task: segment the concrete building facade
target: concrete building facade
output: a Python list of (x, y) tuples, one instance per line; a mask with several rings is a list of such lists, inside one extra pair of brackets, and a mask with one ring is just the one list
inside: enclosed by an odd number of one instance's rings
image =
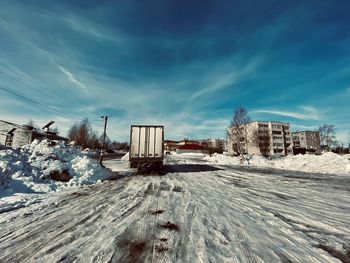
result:
[(209, 148), (222, 150), (222, 152), (225, 148), (225, 140), (217, 138), (218, 139), (210, 139), (206, 140), (207, 146)]
[(292, 133), (293, 141), (294, 151), (300, 153), (319, 153), (321, 149), (320, 136), (319, 132), (317, 131), (298, 131)]
[[(240, 127), (242, 137), (240, 138), (241, 144), (244, 149), (244, 153), (249, 154), (254, 154), (270, 156), (275, 155), (279, 155), (284, 156), (293, 154), (293, 144), (291, 132), (289, 123), (275, 122), (271, 122), (254, 121)], [(237, 139), (235, 135), (227, 136), (227, 149), (228, 153), (234, 155), (238, 154), (236, 150)], [(232, 134), (232, 128), (228, 128), (228, 134)]]

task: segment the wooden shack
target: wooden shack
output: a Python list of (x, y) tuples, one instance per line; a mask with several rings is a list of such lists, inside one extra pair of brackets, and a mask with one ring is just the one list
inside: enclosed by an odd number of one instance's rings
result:
[(0, 144), (2, 144), (15, 149), (31, 143), (36, 139), (41, 140), (45, 139), (63, 141), (68, 143), (68, 139), (64, 137), (58, 135), (58, 133), (47, 131), (42, 130), (31, 126), (18, 124), (2, 120), (0, 120)]

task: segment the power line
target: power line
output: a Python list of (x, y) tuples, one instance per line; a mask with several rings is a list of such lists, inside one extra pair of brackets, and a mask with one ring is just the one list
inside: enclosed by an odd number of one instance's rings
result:
[(67, 117), (72, 118), (72, 115), (70, 116), (67, 114), (57, 110), (49, 106), (34, 100), (21, 95), (14, 92), (0, 85), (0, 89), (6, 91), (6, 92), (11, 94), (15, 96), (25, 100), (49, 109), (56, 112), (57, 113), (64, 117)]
[[(6, 76), (9, 77), (19, 83), (23, 86), (34, 90), (37, 92), (40, 92), (41, 95), (44, 95), (54, 100), (61, 99), (60, 97), (56, 96), (52, 96), (48, 93), (46, 92), (46, 88), (36, 82), (28, 77), (26, 77), (24, 73), (18, 73), (17, 71), (22, 72), (12, 66), (12, 69), (11, 67), (0, 62), (0, 66), (1, 66), (7, 70), (7, 72), (5, 72), (0, 70), (0, 73), (2, 73)], [(97, 113), (91, 111), (85, 110), (85, 112), (87, 112), (96, 116), (96, 117), (100, 117), (100, 115), (96, 114)], [(12, 76), (8, 73), (9, 71), (13, 73), (22, 79), (20, 80)], [(33, 85), (36, 87), (30, 86), (22, 81), (21, 80), (24, 80), (32, 84)], [(38, 90), (40, 89), (41, 91)]]
[[(0, 89), (4, 91), (17, 97), (30, 102), (41, 106), (49, 109), (53, 111), (66, 118), (68, 117), (72, 121), (81, 121), (81, 119), (75, 117), (75, 116), (67, 114), (63, 112), (57, 110), (49, 106), (34, 100), (30, 98), (28, 98), (24, 96), (10, 90), (0, 85)], [(93, 124), (100, 127), (103, 127), (103, 125), (101, 124)], [(94, 122), (97, 122), (97, 120), (94, 120)], [(101, 122), (101, 120), (98, 121)]]
[[(54, 100), (57, 99), (47, 93), (45, 88), (43, 86), (32, 80), (19, 70), (13, 67), (13, 65), (11, 69), (11, 67), (0, 62), (0, 66), (2, 66), (2, 71), (0, 68), (0, 73), (10, 78), (18, 83), (23, 87), (31, 89)], [(65, 113), (38, 101), (19, 94), (7, 88), (0, 85), (0, 89), (19, 98), (41, 106), (49, 109), (53, 111), (66, 118), (67, 117), (74, 121), (81, 121), (81, 119), (78, 120), (75, 116)], [(101, 116), (94, 112), (85, 110), (85, 111), (99, 117)], [(91, 119), (90, 122), (100, 123), (101, 121), (100, 119), (96, 120)], [(111, 133), (118, 137), (119, 135), (112, 130), (110, 130), (110, 134)], [(102, 127), (105, 125), (99, 124), (93, 124), (97, 126)], [(34, 87), (30, 85), (35, 85)]]
[[(0, 63), (0, 66), (4, 67), (6, 71), (0, 70), (0, 74), (1, 73), (15, 81), (20, 84), (24, 87), (31, 89), (37, 92), (50, 98), (55, 100), (60, 97), (57, 96), (53, 97), (53, 96), (47, 93), (46, 94), (46, 89), (39, 84), (35, 84), (34, 82), (30, 81), (24, 76), (4, 65)], [(10, 72), (16, 75), (19, 79), (8, 73)], [(28, 82), (26, 83), (24, 83), (23, 80), (26, 81)], [(28, 84), (35, 85), (34, 87)]]

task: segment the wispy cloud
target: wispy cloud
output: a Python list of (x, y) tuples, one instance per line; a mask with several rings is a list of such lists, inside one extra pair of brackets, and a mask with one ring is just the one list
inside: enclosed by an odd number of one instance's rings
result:
[[(52, 14), (50, 15), (54, 17), (60, 19), (66, 23), (70, 28), (78, 32), (85, 34), (85, 35), (97, 40), (115, 42), (115, 43), (119, 43), (123, 40), (122, 39), (121, 37), (116, 36), (116, 32), (114, 31), (117, 29), (112, 30), (108, 27), (104, 26), (104, 27), (100, 26), (98, 23), (90, 21), (88, 19), (81, 17), (70, 15), (63, 16), (59, 16)], [(121, 32), (118, 32), (118, 35), (120, 36)]]
[(62, 66), (61, 65), (57, 65), (61, 72), (65, 74), (71, 82), (75, 84), (79, 87), (83, 89), (87, 90), (87, 87), (82, 82), (78, 81), (74, 75), (72, 74), (74, 73), (72, 73)]
[(321, 115), (319, 111), (315, 108), (310, 106), (304, 106), (300, 107), (302, 110), (302, 112), (293, 111), (275, 110), (266, 109), (256, 110), (252, 112), (254, 113), (263, 113), (276, 115), (290, 117), (303, 120), (319, 120), (321, 119)]
[(231, 72), (224, 74), (221, 72), (216, 76), (214, 76), (210, 75), (206, 77), (207, 81), (207, 84), (198, 91), (194, 93), (191, 97), (191, 99), (195, 99), (199, 97), (208, 93), (216, 92), (226, 88), (236, 83), (244, 77), (253, 72), (262, 62), (261, 58), (257, 58), (248, 63), (247, 65), (240, 69), (231, 69)]

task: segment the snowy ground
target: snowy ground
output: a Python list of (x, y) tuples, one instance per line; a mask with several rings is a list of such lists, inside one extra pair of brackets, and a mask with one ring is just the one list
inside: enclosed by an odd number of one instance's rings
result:
[[(293, 155), (281, 158), (275, 158), (270, 160), (264, 157), (256, 155), (251, 156), (247, 156), (245, 161), (243, 165), (247, 166), (262, 167), (274, 168), (297, 171), (306, 172), (328, 174), (350, 174), (350, 155), (341, 155), (330, 152), (328, 152), (321, 155)], [(241, 160), (237, 157), (228, 156), (221, 154), (215, 154), (211, 156), (206, 156), (204, 159), (210, 164), (233, 165), (239, 165)]]
[(123, 161), (109, 161), (105, 164), (115, 171), (121, 171), (118, 180), (108, 181), (51, 194), (43, 201), (18, 210), (0, 214), (0, 262), (263, 262), (349, 262), (350, 252), (350, 202), (350, 177), (346, 175), (327, 175), (295, 172), (266, 168), (211, 164), (201, 156), (168, 156), (166, 170), (167, 174), (163, 176), (130, 176), (131, 172)]
[[(46, 198), (45, 194), (63, 190), (79, 186), (92, 184), (109, 177), (109, 173), (98, 164), (98, 162), (84, 155), (79, 149), (68, 147), (62, 143), (56, 142), (49, 142), (45, 140), (41, 142), (35, 140), (32, 144), (20, 149), (15, 150), (7, 148), (0, 149), (0, 213), (29, 205), (40, 201), (41, 199)], [(52, 179), (53, 174), (60, 178), (65, 171), (65, 175), (72, 178), (67, 182), (56, 181)]]

